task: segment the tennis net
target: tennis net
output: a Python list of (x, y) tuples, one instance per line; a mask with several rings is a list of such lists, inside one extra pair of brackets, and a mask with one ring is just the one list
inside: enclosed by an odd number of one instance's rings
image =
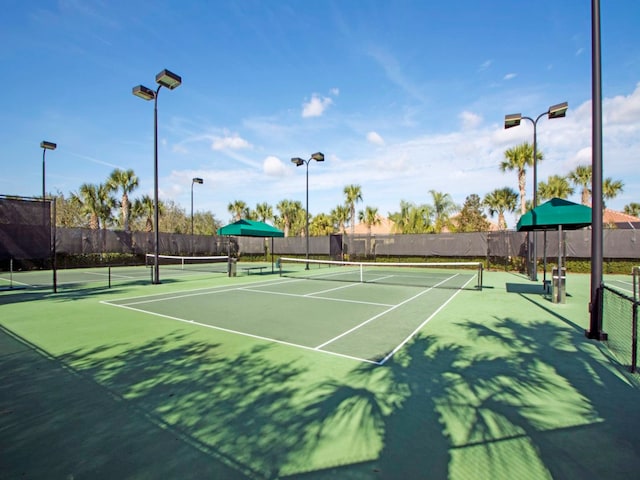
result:
[(285, 277), (331, 281), (386, 284), (435, 288), (474, 289), (482, 289), (483, 264), (479, 262), (363, 262), (319, 260), (281, 257), (277, 263), (281, 276)]
[(605, 285), (602, 290), (603, 326), (607, 334), (607, 344), (609, 348), (620, 362), (632, 372), (636, 372), (638, 347), (637, 336), (638, 308), (639, 302), (616, 289), (610, 288)]
[[(181, 270), (201, 272), (227, 273), (228, 269), (229, 256), (186, 256), (164, 255), (158, 255), (159, 268), (164, 269)], [(145, 263), (147, 267), (153, 267), (155, 264), (155, 254), (146, 254), (145, 259)]]

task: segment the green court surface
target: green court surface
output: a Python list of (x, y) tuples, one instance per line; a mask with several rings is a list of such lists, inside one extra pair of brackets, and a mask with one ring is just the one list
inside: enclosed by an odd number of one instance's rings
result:
[[(228, 277), (219, 273), (163, 274), (161, 285), (150, 285), (148, 269), (139, 269), (140, 277), (121, 269), (119, 282), (71, 283), (54, 294), (49, 288), (0, 290), (0, 478), (38, 478), (321, 479), (610, 479), (635, 478), (640, 468), (639, 376), (629, 373), (602, 343), (587, 339), (589, 275), (568, 274), (566, 304), (553, 304), (538, 285), (519, 275), (484, 271), (483, 290), (475, 289), (474, 272), (438, 272), (424, 285), (396, 285), (280, 277), (268, 265), (264, 272)], [(628, 289), (630, 277), (606, 277), (607, 284)]]

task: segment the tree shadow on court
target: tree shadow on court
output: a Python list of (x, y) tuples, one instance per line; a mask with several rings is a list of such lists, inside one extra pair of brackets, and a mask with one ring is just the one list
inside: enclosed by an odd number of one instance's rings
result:
[[(18, 341), (20, 354), (5, 360), (1, 368), (17, 380), (2, 387), (9, 398), (16, 398), (3, 406), (20, 414), (2, 419), (10, 446), (5, 452), (12, 460), (10, 473), (26, 472), (28, 477), (64, 478), (90, 476), (94, 478), (275, 478), (304, 440), (306, 424), (312, 423), (300, 401), (300, 395), (308, 393), (297, 378), (306, 371), (290, 363), (275, 361), (269, 354), (270, 346), (256, 347), (229, 358), (215, 343), (192, 341), (188, 335), (174, 333), (132, 349), (128, 344), (111, 344), (92, 349), (80, 349), (56, 358), (50, 358), (25, 341)], [(36, 371), (36, 378), (30, 378), (32, 371)]]
[[(449, 478), (453, 476), (465, 478), (621, 478), (640, 467), (639, 449), (634, 439), (640, 425), (640, 414), (623, 415), (639, 392), (608, 364), (594, 358), (592, 345), (572, 329), (547, 321), (536, 321), (524, 324), (507, 317), (496, 319), (490, 326), (470, 320), (460, 325), (474, 344), (467, 346), (444, 342), (433, 336), (417, 338), (383, 367), (365, 365), (358, 368), (343, 382), (330, 382), (317, 386), (318, 398), (309, 408), (318, 422), (315, 432), (319, 444), (323, 436), (346, 437), (353, 446), (367, 441), (372, 446), (379, 437), (379, 451), (375, 460), (363, 464), (340, 467), (329, 465), (325, 471), (296, 476), (304, 479), (323, 478), (329, 473), (346, 478)], [(598, 454), (598, 450), (615, 462), (615, 466)]]
[(133, 346), (124, 341), (72, 351), (55, 358), (2, 328), (0, 366), (4, 380), (0, 384), (0, 428), (3, 432), (0, 473), (8, 477), (74, 478), (336, 478), (435, 479), (452, 477), (481, 478), (608, 478), (623, 478), (640, 469), (636, 433), (640, 428), (640, 415), (634, 408), (639, 392), (609, 365), (595, 358), (593, 345), (572, 328), (543, 319), (521, 323), (508, 317), (482, 323), (470, 320), (458, 323), (468, 341), (446, 341), (434, 335), (418, 337), (383, 366), (360, 364), (345, 376), (309, 383), (315, 372), (273, 354), (283, 348), (263, 344), (231, 355), (224, 345), (195, 339), (183, 330)]

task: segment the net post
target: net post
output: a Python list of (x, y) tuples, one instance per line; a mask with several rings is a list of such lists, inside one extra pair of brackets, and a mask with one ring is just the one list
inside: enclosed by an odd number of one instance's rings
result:
[(13, 287), (12, 277), (13, 271), (13, 258), (10, 258), (9, 266), (10, 276), (10, 287), (8, 288), (12, 289)]
[(477, 288), (480, 290), (482, 290), (483, 286), (483, 271), (484, 267), (482, 262), (479, 262), (478, 267), (478, 284)]
[(109, 265), (108, 268), (108, 288), (111, 288), (111, 265)]
[(638, 311), (638, 303), (634, 298), (634, 302), (632, 306), (632, 349), (631, 356), (632, 356), (630, 369), (631, 373), (635, 373), (637, 366), (637, 352), (638, 346), (637, 333)]

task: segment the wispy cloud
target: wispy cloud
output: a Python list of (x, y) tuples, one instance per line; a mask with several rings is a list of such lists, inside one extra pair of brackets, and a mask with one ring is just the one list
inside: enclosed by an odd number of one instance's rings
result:
[(517, 75), (516, 73), (508, 73), (502, 78), (505, 80), (510, 80), (514, 79)]
[(462, 129), (467, 130), (472, 129), (477, 127), (481, 124), (483, 119), (480, 115), (467, 111), (463, 111), (459, 116), (462, 123)]
[(487, 60), (481, 64), (479, 68), (479, 71), (484, 71), (486, 70), (492, 65), (493, 61), (491, 60)]
[(229, 150), (227, 149), (235, 150), (251, 148), (251, 144), (246, 140), (242, 138), (237, 134), (226, 134), (222, 137), (215, 137), (212, 143), (211, 148), (214, 150)]

